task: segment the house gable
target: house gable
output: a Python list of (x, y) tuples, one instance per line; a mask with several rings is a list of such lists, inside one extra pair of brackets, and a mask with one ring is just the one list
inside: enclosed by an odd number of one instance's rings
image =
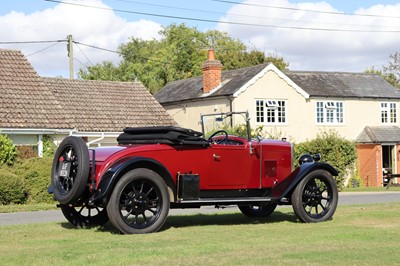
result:
[(260, 72), (256, 75), (240, 88), (233, 94), (233, 97), (237, 97), (241, 94), (243, 93), (260, 79), (265, 76), (267, 72), (271, 71), (275, 73), (298, 93), (307, 99), (311, 96), (306, 92), (289, 78), (281, 71), (275, 66), (271, 63)]

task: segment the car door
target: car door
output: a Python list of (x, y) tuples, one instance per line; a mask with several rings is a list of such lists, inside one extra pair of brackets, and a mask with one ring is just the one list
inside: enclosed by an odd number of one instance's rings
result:
[[(259, 156), (255, 152), (250, 153), (250, 146), (248, 142), (241, 144), (212, 144), (209, 155), (210, 164), (209, 175), (206, 181), (206, 185), (208, 189), (235, 189), (258, 188), (260, 184), (260, 171)], [(254, 147), (252, 149), (254, 152)]]

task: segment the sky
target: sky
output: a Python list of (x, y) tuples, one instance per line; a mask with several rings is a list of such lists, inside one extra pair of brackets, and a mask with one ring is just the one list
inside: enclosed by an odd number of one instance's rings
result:
[[(255, 48), (269, 54), (281, 55), (289, 64), (289, 70), (311, 71), (363, 72), (367, 68), (381, 69), (383, 65), (388, 65), (390, 55), (400, 51), (400, 1), (384, 0), (327, 0), (323, 1), (303, 0), (110, 0), (20, 0), (6, 1), (2, 0), (0, 7), (0, 49), (21, 50), (40, 75), (46, 77), (69, 77), (69, 61), (66, 43), (67, 36), (71, 35), (78, 44), (74, 44), (74, 74), (81, 68), (107, 61), (119, 64), (120, 58), (116, 51), (119, 45), (128, 42), (131, 37), (140, 38), (144, 40), (159, 39), (159, 30), (173, 23), (184, 23), (188, 26), (195, 27), (202, 31), (217, 30), (227, 32), (231, 37), (239, 39), (251, 49)], [(218, 49), (216, 55), (218, 59)]]

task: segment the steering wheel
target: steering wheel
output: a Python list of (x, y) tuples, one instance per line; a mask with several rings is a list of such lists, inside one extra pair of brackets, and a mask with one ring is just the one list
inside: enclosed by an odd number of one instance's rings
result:
[[(223, 130), (219, 130), (215, 132), (208, 138), (208, 141), (216, 144), (223, 144), (221, 143), (227, 144), (228, 139), (228, 135), (227, 131)], [(212, 138), (219, 134), (220, 134), (222, 133), (224, 134), (224, 138), (222, 139), (217, 139), (215, 140)]]

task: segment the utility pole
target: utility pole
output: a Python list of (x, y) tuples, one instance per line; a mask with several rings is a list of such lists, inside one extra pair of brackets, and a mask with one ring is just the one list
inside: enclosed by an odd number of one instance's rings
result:
[(68, 35), (67, 38), (68, 41), (67, 48), (69, 60), (70, 80), (74, 79), (73, 64), (73, 39), (72, 35)]

